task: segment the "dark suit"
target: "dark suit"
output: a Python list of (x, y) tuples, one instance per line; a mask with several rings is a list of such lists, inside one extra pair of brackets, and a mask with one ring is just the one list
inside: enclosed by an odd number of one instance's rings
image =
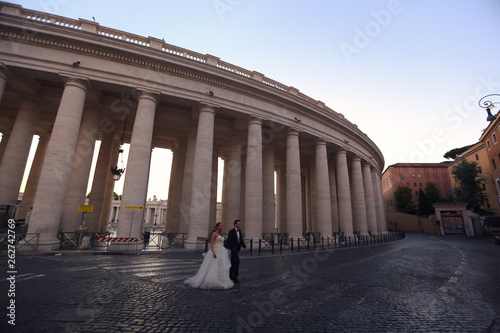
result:
[(241, 247), (246, 248), (240, 228), (238, 231), (239, 235), (239, 242), (236, 232), (236, 228), (234, 228), (229, 231), (227, 241), (227, 246), (231, 253), (231, 259), (230, 278), (233, 280), (238, 278), (240, 258), (239, 260), (239, 252)]

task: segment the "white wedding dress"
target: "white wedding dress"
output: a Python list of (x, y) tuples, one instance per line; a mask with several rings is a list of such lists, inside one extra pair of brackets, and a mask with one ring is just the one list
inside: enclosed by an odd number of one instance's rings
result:
[(234, 282), (229, 277), (229, 270), (231, 265), (229, 256), (230, 251), (223, 246), (224, 237), (218, 235), (213, 246), (217, 258), (214, 258), (211, 248), (208, 252), (204, 253), (204, 259), (196, 274), (192, 277), (188, 278), (183, 282), (194, 288), (209, 289), (228, 289), (234, 287)]

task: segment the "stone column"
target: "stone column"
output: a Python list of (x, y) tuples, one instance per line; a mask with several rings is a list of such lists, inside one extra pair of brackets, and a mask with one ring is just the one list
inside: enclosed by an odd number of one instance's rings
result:
[(246, 238), (259, 238), (262, 234), (262, 220), (263, 214), (262, 210), (263, 204), (263, 180), (262, 172), (263, 168), (262, 163), (262, 120), (253, 117), (249, 119), (248, 134), (248, 138), (245, 181), (245, 220), (243, 226)]
[(68, 185), (63, 207), (61, 219), (61, 227), (64, 232), (73, 232), (79, 229), (82, 219), (82, 213), (78, 211), (78, 205), (85, 204), (86, 194), (92, 162), (99, 121), (99, 114), (95, 106), (87, 106), (84, 110), (77, 142), (76, 150), (74, 154), (72, 170), (69, 178)]
[(32, 215), (28, 229), (28, 233), (39, 233), (39, 251), (48, 251), (56, 249), (59, 245), (59, 241), (57, 237), (64, 199), (72, 166), (71, 157), (76, 147), (77, 141), (88, 84), (86, 80), (71, 78), (64, 78), (65, 86), (48, 146), (43, 167), (41, 173), (37, 192), (35, 198)]
[(241, 139), (237, 134), (232, 134), (229, 140), (229, 147), (228, 158), (225, 164), (225, 173), (224, 175), (226, 187), (225, 192), (226, 192), (226, 196), (223, 207), (223, 230), (226, 232), (233, 227), (234, 220), (240, 219), (241, 182)]
[(105, 200), (106, 200), (105, 195), (107, 181), (110, 174), (110, 165), (112, 160), (112, 156), (116, 156), (113, 151), (115, 137), (113, 133), (105, 133), (101, 142), (98, 155), (93, 178), (89, 201), (89, 204), (93, 206), (93, 211), (87, 214), (86, 222), (86, 226), (89, 232), (95, 232), (99, 231), (103, 205)]
[(185, 243), (186, 248), (191, 249), (196, 248), (197, 241), (197, 237), (206, 237), (210, 210), (211, 184), (212, 155), (213, 151), (215, 111), (214, 107), (201, 103), (199, 113), (198, 126), (195, 145), (193, 163), (193, 175), (191, 196), (190, 209), (190, 219), (188, 237)]
[(326, 237), (332, 235), (332, 220), (331, 222), (332, 214), (331, 207), (330, 184), (328, 168), (328, 159), (327, 155), (326, 142), (322, 140), (318, 140), (316, 143), (316, 172), (315, 176), (316, 184), (316, 190), (318, 229), (322, 236)]
[(296, 239), (302, 236), (302, 203), (301, 180), (300, 155), (299, 140), (299, 132), (294, 129), (290, 129), (287, 133), (286, 167), (287, 177), (286, 181), (287, 195), (286, 193), (287, 215), (287, 228), (288, 236)]
[(377, 169), (372, 169), (372, 174), (374, 193), (376, 205), (377, 217), (377, 222), (378, 232), (382, 234), (387, 233), (384, 202), (382, 193), (381, 178), (380, 174)]
[(173, 150), (172, 166), (171, 170), (167, 206), (167, 220), (165, 226), (165, 232), (178, 233), (179, 229), (180, 209), (182, 197), (182, 192), (184, 173), (184, 168), (186, 161), (186, 150), (187, 146), (186, 142), (178, 142)]
[(282, 163), (278, 166), (277, 179), (277, 228), (279, 233), (287, 233), (287, 226), (286, 219), (287, 218), (286, 189), (287, 180), (286, 173), (286, 164)]
[(0, 194), (0, 205), (16, 205), (29, 153), (33, 137), (34, 131), (40, 108), (39, 102), (35, 99), (22, 99), (20, 107), (14, 125), (13, 129), (7, 144), (2, 164), (0, 166), (0, 177), (1, 181)]
[(263, 205), (262, 228), (262, 233), (273, 233), (275, 230), (275, 217), (276, 219), (275, 207), (274, 168), (275, 170), (274, 161), (274, 146), (270, 143), (263, 149), (263, 179), (262, 183), (263, 189)]
[(197, 127), (193, 125), (189, 128), (188, 137), (186, 152), (186, 158), (183, 175), (182, 196), (180, 209), (180, 213), (179, 232), (184, 233), (188, 233), (189, 230), (190, 218), (191, 201), (193, 176), (193, 167), (195, 147), (196, 143)]
[(49, 140), (48, 136), (40, 136), (36, 151), (30, 171), (28, 179), (26, 185), (18, 215), (19, 218), (28, 218), (28, 211), (31, 216), (31, 210), (33, 205), (38, 185), (45, 156)]
[[(154, 93), (146, 91), (140, 91), (138, 95), (138, 105), (131, 138), (129, 155), (127, 163), (120, 212), (119, 221), (117, 229), (117, 237), (133, 237), (140, 238), (142, 229), (143, 217), (146, 201), (152, 146), (152, 139), (156, 108), (158, 101), (158, 95)], [(143, 210), (135, 209), (127, 209), (127, 206), (142, 206)]]
[(342, 149), (336, 153), (337, 169), (337, 188), (339, 215), (339, 220), (341, 232), (343, 232), (345, 236), (353, 236), (353, 223), (351, 195), (349, 180), (348, 166), (347, 161), (346, 151)]
[(2, 160), (4, 155), (11, 132), (11, 130), (7, 130), (3, 132), (2, 133), (2, 139), (0, 142), (0, 165), (2, 164)]
[(332, 232), (339, 232), (340, 230), (339, 215), (338, 202), (337, 189), (336, 174), (335, 170), (336, 164), (334, 159), (330, 159), (329, 170), (330, 190), (332, 218), (331, 216), (332, 224)]
[(315, 183), (314, 178), (315, 180), (315, 162), (312, 160), (310, 160), (310, 164), (308, 169), (302, 167), (302, 174), (303, 184), (302, 188), (305, 195), (303, 197), (303, 221), (305, 221), (305, 231), (309, 232), (313, 232), (317, 230), (317, 222), (316, 217), (317, 215), (315, 197), (315, 190), (312, 188)]
[(367, 217), (368, 231), (370, 231), (372, 235), (378, 234), (377, 220), (376, 205), (375, 201), (373, 184), (371, 171), (370, 168), (370, 164), (366, 162), (362, 163), (363, 173), (363, 181), (365, 193), (366, 207)]
[[(2, 64), (0, 64), (0, 103), (2, 100), (3, 95), (5, 88), (5, 87), (7, 80), (7, 72), (4, 65)], [(1, 162), (1, 158), (0, 160)]]
[(115, 136), (113, 140), (113, 143), (109, 161), (105, 175), (106, 183), (105, 188), (103, 194), (101, 207), (101, 212), (97, 231), (107, 231), (108, 224), (110, 221), (110, 213), (114, 197), (113, 197), (115, 182), (111, 173), (111, 169), (114, 165), (114, 161), (119, 157), (119, 151), (120, 147), (119, 143), (119, 139)]
[(353, 205), (353, 209), (354, 225), (355, 231), (359, 232), (362, 237), (368, 234), (367, 215), (366, 211), (366, 207), (365, 192), (363, 184), (363, 179), (361, 165), (361, 161), (359, 157), (355, 156), (352, 161), (352, 187)]
[(211, 184), (211, 191), (209, 219), (209, 223), (207, 231), (209, 233), (213, 232), (216, 223), (217, 211), (217, 192), (218, 170), (218, 149), (214, 149), (213, 154), (212, 161)]

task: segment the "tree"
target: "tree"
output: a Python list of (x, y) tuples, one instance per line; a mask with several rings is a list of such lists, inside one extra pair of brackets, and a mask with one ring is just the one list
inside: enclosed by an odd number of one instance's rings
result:
[(428, 182), (424, 190), (422, 191), (423, 199), (420, 199), (420, 192), (419, 195), (419, 203), (421, 214), (424, 216), (428, 216), (435, 213), (435, 209), (432, 205), (437, 202), (446, 201), (448, 200), (442, 198), (439, 190), (435, 183), (431, 182)]
[(456, 148), (449, 151), (444, 154), (443, 157), (447, 159), (451, 159), (450, 158), (454, 160), (458, 157), (465, 151), (474, 145), (468, 145), (470, 146), (465, 146), (460, 148)]
[(480, 176), (480, 170), (478, 165), (476, 162), (463, 159), (452, 169), (452, 174), (456, 181), (456, 184), (454, 188), (454, 197), (456, 201), (467, 202), (467, 209), (472, 211), (481, 215), (487, 215), (488, 213), (487, 209), (482, 208), (486, 201), (486, 195), (483, 191), (482, 187), (483, 181)]
[(122, 199), (122, 195), (119, 195), (115, 192), (113, 192), (113, 199), (116, 200), (120, 200)]
[(429, 209), (433, 206), (430, 206), (429, 202), (422, 188), (419, 189), (418, 204), (418, 215), (426, 216), (430, 214), (431, 209)]
[(394, 194), (395, 199), (396, 209), (399, 211), (404, 212), (406, 211), (408, 206), (413, 202), (412, 189), (407, 186), (403, 186), (399, 185)]

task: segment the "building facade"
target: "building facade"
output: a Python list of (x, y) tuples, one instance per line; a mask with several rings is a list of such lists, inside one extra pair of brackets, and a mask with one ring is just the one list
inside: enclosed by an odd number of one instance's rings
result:
[(494, 174), (495, 170), (492, 169), (494, 159), (488, 152), (487, 141), (477, 143), (464, 152), (451, 163), (449, 165), (448, 170), (449, 170), (452, 187), (455, 187), (456, 181), (452, 173), (455, 166), (463, 160), (477, 163), (480, 172), (480, 176), (482, 179), (482, 186), (487, 198), (484, 208), (492, 211), (496, 215), (500, 215), (500, 207), (497, 193), (499, 174), (495, 178)]
[[(483, 176), (484, 176), (487, 189), (486, 193), (488, 197), (488, 201), (495, 214), (496, 215), (500, 215), (500, 145), (499, 141), (500, 139), (500, 116), (497, 114), (494, 120), (490, 121), (489, 125), (483, 132), (479, 140), (484, 144), (487, 157), (487, 161), (481, 160), (481, 165), (483, 168)], [(487, 169), (486, 165), (489, 165), (489, 171), (486, 171)]]
[(130, 144), (116, 236), (139, 236), (144, 226), (131, 220), (144, 221), (145, 210), (133, 209), (145, 206), (152, 148), (171, 149), (173, 156), (165, 221), (166, 231), (187, 233), (186, 247), (194, 249), (198, 237), (206, 237), (216, 222), (217, 159), (224, 158), (222, 193), (222, 223), (228, 229), (236, 217), (242, 219), (245, 238), (257, 238), (276, 229), (295, 238), (306, 232), (317, 232), (326, 237), (340, 230), (346, 235), (386, 232), (380, 177), (384, 164), (383, 154), (370, 138), (341, 114), (296, 89), (214, 57), (174, 46), (152, 37), (147, 38), (101, 26), (97, 22), (71, 19), (29, 10), (17, 5), (0, 2), (0, 131), (3, 135), (0, 145), (0, 206), (15, 205), (33, 134), (40, 139), (22, 204), (33, 207), (27, 232), (40, 234), (40, 250), (58, 247), (57, 231), (75, 230), (75, 207), (83, 202), (90, 171), (95, 140), (101, 141), (90, 197), (94, 210), (87, 218), (88, 231), (99, 231), (110, 215), (114, 182), (110, 172), (122, 142)]
[(398, 163), (388, 167), (382, 175), (382, 186), (384, 205), (386, 211), (397, 211), (394, 198), (394, 194), (399, 186), (406, 186), (412, 189), (413, 201), (418, 204), (419, 198), (419, 189), (425, 190), (426, 184), (430, 182), (435, 183), (440, 192), (442, 197), (449, 197), (452, 193), (452, 187), (449, 173), (448, 172), (448, 163)]

